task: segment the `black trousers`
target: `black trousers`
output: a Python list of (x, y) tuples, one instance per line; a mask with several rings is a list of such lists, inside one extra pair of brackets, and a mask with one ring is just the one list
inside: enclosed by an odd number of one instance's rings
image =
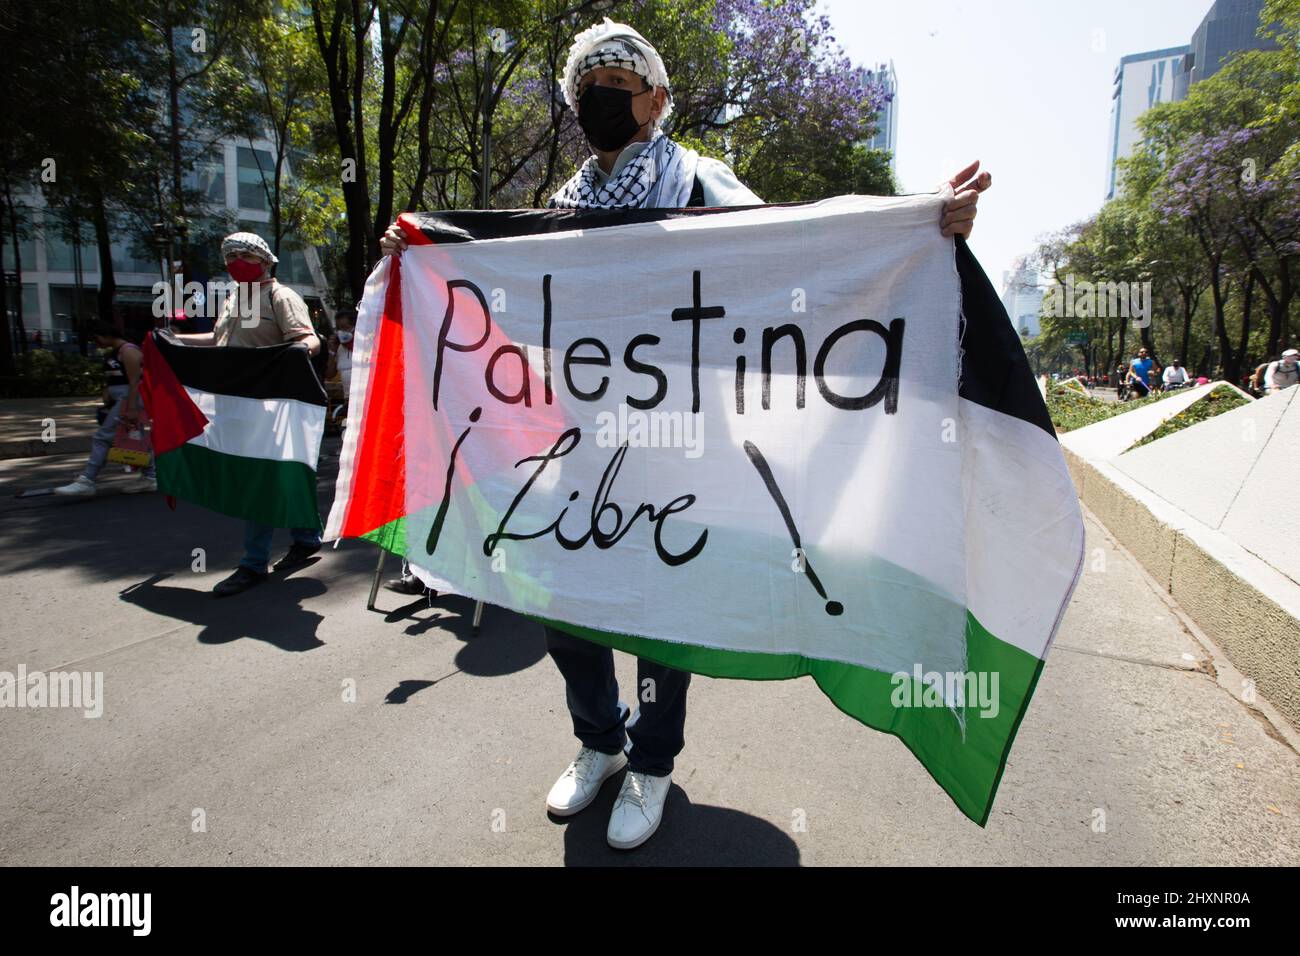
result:
[(545, 627), (547, 650), (566, 680), (566, 696), (575, 734), (584, 745), (607, 754), (616, 754), (631, 738), (630, 769), (656, 776), (671, 774), (676, 756), (683, 748), (687, 692), (692, 674), (639, 658), (635, 705), (640, 712), (633, 724), (625, 726), (627, 716), (619, 709), (619, 693), (611, 649), (553, 628)]

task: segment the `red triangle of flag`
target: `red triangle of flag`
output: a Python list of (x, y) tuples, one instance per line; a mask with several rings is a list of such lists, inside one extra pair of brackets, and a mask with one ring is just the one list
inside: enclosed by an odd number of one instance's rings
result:
[(155, 343), (152, 331), (145, 339), (142, 377), (140, 387), (141, 399), (152, 421), (152, 442), (155, 455), (161, 455), (178, 447), (203, 432), (209, 421), (183, 387), (165, 356)]

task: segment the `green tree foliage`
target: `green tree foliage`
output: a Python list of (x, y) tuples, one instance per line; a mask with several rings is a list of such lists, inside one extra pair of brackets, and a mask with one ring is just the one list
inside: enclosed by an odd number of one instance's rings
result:
[(1300, 265), (1300, 22), (1300, 0), (1269, 0), (1261, 17), (1261, 32), (1275, 39), (1277, 48), (1236, 54), (1211, 78), (1194, 85), (1185, 100), (1155, 106), (1139, 120), (1145, 143), (1132, 157), (1121, 162), (1122, 191), (1094, 217), (1065, 236), (1049, 237), (1038, 249), (1048, 280), (1068, 275), (1096, 281), (1151, 282), (1153, 307), (1150, 326), (1084, 317), (1043, 316), (1042, 350), (1050, 351), (1074, 333), (1084, 332), (1122, 363), (1132, 350), (1126, 336), (1135, 337), (1156, 356), (1181, 358), (1195, 371), (1239, 382), (1258, 362), (1275, 356), (1300, 336), (1300, 297), (1297, 293)]
[[(102, 316), (111, 317), (114, 291), (111, 244), (178, 261), (189, 279), (219, 270), (218, 238), (237, 223), (221, 201), (202, 192), (198, 176), (232, 138), (253, 156), (270, 221), (261, 230), (276, 250), (314, 246), (323, 261), (334, 304), (355, 303), (378, 256), (377, 238), (402, 209), (479, 207), (485, 176), (490, 206), (540, 207), (591, 153), (560, 91), (572, 36), (606, 16), (630, 23), (655, 43), (665, 60), (676, 103), (665, 132), (729, 164), (767, 202), (896, 191), (886, 155), (863, 147), (885, 98), (878, 81), (845, 58), (813, 0), (249, 0), (69, 0), (56, 6), (11, 2), (0, 7), (0, 27), (6, 43), (5, 128), (0, 134), (6, 204), (5, 242), (12, 247), (23, 236), (22, 209), (38, 191), (78, 237), (83, 222), (93, 224), (100, 263)], [(59, 166), (58, 182), (37, 182), (41, 159), (54, 156)], [(0, 347), (0, 371), (10, 361)]]

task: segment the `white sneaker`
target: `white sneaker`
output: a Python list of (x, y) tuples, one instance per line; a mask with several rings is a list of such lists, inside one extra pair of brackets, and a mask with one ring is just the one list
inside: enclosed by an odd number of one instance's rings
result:
[(661, 821), (663, 808), (671, 785), (671, 775), (655, 776), (631, 770), (625, 778), (612, 810), (607, 831), (607, 840), (610, 846), (619, 849), (633, 849), (647, 841), (656, 831)]
[(140, 476), (130, 481), (122, 487), (122, 492), (128, 494), (150, 492), (156, 492), (158, 488), (156, 478), (147, 477), (142, 474)]
[(558, 816), (568, 816), (578, 813), (594, 800), (604, 781), (621, 770), (627, 763), (627, 756), (622, 752), (610, 756), (583, 745), (575, 759), (551, 788), (546, 801), (548, 811)]
[(78, 496), (93, 496), (96, 492), (95, 482), (82, 475), (70, 483), (53, 489), (55, 495)]

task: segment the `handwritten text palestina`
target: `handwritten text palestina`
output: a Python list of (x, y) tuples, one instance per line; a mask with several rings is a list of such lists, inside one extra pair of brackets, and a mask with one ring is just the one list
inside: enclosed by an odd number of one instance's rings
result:
[[(552, 536), (563, 549), (574, 552), (590, 545), (602, 551), (616, 546), (643, 516), (650, 527), (655, 556), (670, 568), (690, 562), (702, 553), (708, 539), (707, 527), (675, 547), (665, 539), (665, 523), (697, 503), (695, 493), (684, 493), (661, 505), (643, 501), (626, 509), (613, 501), (614, 487), (631, 443), (625, 437), (615, 449), (584, 508), (581, 490), (573, 490), (557, 516), (548, 523), (527, 522), (521, 529), (517, 514), (539, 480), (555, 463), (573, 454), (582, 442), (582, 428), (572, 426), (553, 436), (551, 448), (521, 458), (513, 466), (532, 470), (482, 545), (483, 555), (491, 557), (502, 542), (524, 542)], [(774, 355), (779, 345), (782, 377), (794, 380), (795, 409), (805, 409), (809, 353), (813, 380), (822, 399), (833, 408), (852, 411), (881, 406), (885, 415), (897, 414), (905, 319), (897, 316), (886, 325), (870, 318), (855, 318), (827, 331), (813, 353), (805, 330), (793, 322), (762, 327), (759, 355), (762, 410), (771, 410)], [(555, 404), (556, 348), (552, 340), (551, 274), (542, 276), (542, 371), (537, 394), (526, 348), (505, 338), (494, 324), (483, 289), (466, 277), (445, 282), (446, 307), (438, 328), (432, 387), (433, 408), (438, 410), (444, 372), (455, 354), (471, 357), (482, 369), (485, 392), (499, 403), (529, 407)], [(644, 376), (655, 388), (649, 395), (609, 396), (614, 356), (607, 342), (593, 334), (569, 342), (558, 365), (568, 394), (581, 403), (611, 402), (640, 411), (652, 410), (668, 398), (668, 374), (654, 360), (661, 336), (645, 331), (626, 339), (622, 365), (635, 376)], [(691, 418), (700, 413), (701, 342), (727, 314), (725, 305), (703, 305), (700, 270), (692, 271), (692, 305), (670, 309), (664, 334), (690, 335)], [(861, 394), (841, 394), (828, 379), (827, 367), (837, 347), (855, 333), (869, 333), (884, 344), (884, 357), (876, 377), (873, 369), (854, 377), (869, 381), (854, 387)], [(450, 452), (441, 499), (423, 546), (431, 557), (437, 550), (448, 515), (461, 450), (483, 416), (485, 402), (473, 408)], [(801, 536), (788, 501), (760, 447), (746, 440), (744, 450), (781, 516), (795, 548), (802, 551)], [(742, 348), (735, 358), (734, 414), (745, 415), (746, 354)], [(843, 605), (829, 598), (817, 574), (804, 562), (807, 580), (824, 600), (829, 615), (843, 614)], [(592, 366), (612, 371), (596, 378), (588, 372), (581, 384), (575, 380), (575, 367)], [(736, 326), (729, 337), (736, 346), (744, 346), (747, 330)], [(673, 344), (678, 355), (685, 351), (685, 338)], [(452, 374), (463, 375), (468, 371), (459, 365)]]
[[(810, 354), (813, 381), (821, 398), (832, 407), (845, 410), (865, 410), (882, 403), (885, 414), (897, 413), (905, 318), (892, 318), (887, 325), (870, 318), (857, 318), (828, 331), (813, 352), (804, 329), (792, 322), (763, 327), (759, 352), (762, 409), (771, 409), (774, 353), (792, 357), (796, 409), (804, 409)], [(537, 403), (554, 404), (556, 366), (569, 394), (581, 402), (600, 402), (606, 398), (611, 378), (603, 374), (578, 382), (574, 371), (581, 367), (612, 368), (614, 359), (609, 343), (594, 334), (575, 339), (561, 350), (552, 343), (551, 274), (542, 276), (542, 396), (535, 395), (526, 347), (513, 342), (501, 343), (488, 355), (481, 356), (486, 393), (498, 402), (532, 407)], [(485, 350), (495, 328), (484, 292), (473, 281), (461, 277), (446, 281), (446, 307), (438, 331), (431, 400), (438, 409), (443, 374), (453, 353), (470, 354)], [(885, 357), (877, 379), (870, 389), (858, 395), (839, 394), (828, 380), (826, 368), (836, 350), (855, 333), (871, 333), (884, 342)], [(700, 353), (708, 322), (726, 318), (725, 305), (702, 305), (700, 270), (692, 275), (692, 304), (671, 310), (672, 329), (690, 337), (691, 413), (700, 412)], [(648, 395), (627, 395), (619, 399), (635, 410), (655, 409), (668, 395), (668, 377), (662, 367), (654, 363), (654, 348), (662, 343), (662, 336), (645, 331), (626, 340), (621, 361), (629, 372), (647, 378)], [(746, 356), (741, 348), (735, 358), (735, 413), (746, 414)], [(747, 330), (737, 326), (729, 335), (736, 346), (744, 346)], [(463, 317), (467, 305), (473, 314)]]

